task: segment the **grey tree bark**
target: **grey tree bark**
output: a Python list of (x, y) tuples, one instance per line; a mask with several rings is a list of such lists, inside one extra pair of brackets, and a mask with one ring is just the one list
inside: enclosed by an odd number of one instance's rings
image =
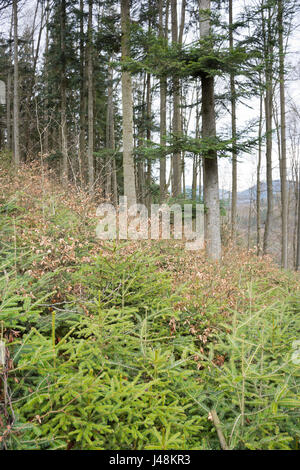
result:
[[(235, 78), (234, 73), (230, 73), (230, 82), (231, 104), (231, 122), (232, 138), (233, 142), (232, 147), (232, 189), (231, 212), (231, 232), (232, 240), (235, 241), (236, 237), (236, 229), (237, 207), (237, 163), (236, 140), (237, 135), (236, 124), (236, 101)], [(232, 51), (233, 49), (233, 0), (229, 0), (229, 46)]]
[(19, 128), (19, 72), (18, 49), (18, 19), (17, 4), (17, 0), (13, 0), (13, 7), (14, 29), (14, 92), (13, 115), (13, 134), (14, 138), (13, 157), (15, 165), (19, 166), (20, 162), (20, 151)]
[(193, 164), (192, 183), (192, 200), (195, 201), (196, 201), (197, 185), (198, 166), (198, 156), (194, 154), (193, 157)]
[(79, 139), (79, 172), (80, 176), (81, 184), (84, 185), (86, 178), (86, 116), (86, 91), (85, 68), (85, 50), (84, 27), (84, 17), (83, 0), (80, 0), (80, 38), (79, 42), (80, 58), (80, 105), (79, 118), (80, 122)]
[(283, 41), (283, 0), (278, 0), (278, 22), (279, 44), (279, 68), (280, 90), (280, 105), (281, 137), (281, 160), (280, 164), (281, 182), (281, 211), (282, 229), (281, 252), (281, 264), (284, 269), (287, 269), (288, 265), (288, 198), (287, 175), (287, 163), (286, 140), (286, 119), (285, 102), (286, 104), (285, 95), (285, 57)]
[[(146, 135), (147, 142), (150, 142), (151, 136), (151, 110), (152, 106), (151, 85), (151, 77), (150, 73), (147, 73), (146, 80), (146, 91), (147, 89), (146, 98), (146, 120), (147, 124)], [(149, 157), (147, 160), (147, 171), (146, 173), (147, 189), (146, 204), (149, 212), (150, 211), (152, 199), (151, 190), (152, 167), (152, 163)]]
[(66, 183), (68, 179), (68, 153), (67, 132), (66, 109), (66, 66), (65, 43), (66, 19), (66, 0), (61, 0), (60, 24), (61, 30), (61, 35), (60, 39), (61, 43), (61, 85), (60, 83), (61, 91), (61, 141), (62, 163), (62, 170), (61, 175), (63, 183)]
[(11, 123), (11, 94), (12, 80), (11, 71), (9, 70), (7, 77), (6, 104), (6, 113), (7, 133), (6, 146), (8, 150), (11, 150), (12, 145), (11, 142), (12, 138)]
[(88, 153), (88, 188), (91, 195), (94, 191), (94, 113), (93, 108), (94, 110), (93, 77), (93, 57), (92, 34), (92, 20), (93, 4), (93, 0), (89, 0), (88, 27)]
[(297, 227), (297, 241), (296, 260), (295, 267), (296, 271), (300, 271), (300, 187), (299, 168), (298, 170), (298, 185), (297, 204), (298, 208)]
[[(113, 71), (111, 66), (109, 64), (108, 73), (108, 95), (107, 108), (106, 131), (106, 146), (109, 150), (114, 151), (115, 149), (115, 141), (114, 118), (113, 91)], [(106, 167), (105, 171), (106, 177), (106, 183), (105, 192), (106, 198), (110, 200), (112, 199), (113, 173), (113, 167), (112, 162), (115, 157), (110, 153), (106, 159)], [(113, 192), (114, 194), (115, 187)]]
[[(166, 119), (167, 95), (167, 82), (165, 76), (160, 79), (160, 146), (165, 147), (166, 143), (165, 139), (167, 127)], [(160, 159), (160, 204), (165, 200), (166, 196), (166, 156), (163, 155)], [(163, 19), (163, 6), (164, 2), (163, 0), (159, 0), (159, 37), (162, 39), (167, 40)], [(166, 17), (168, 13), (168, 11), (166, 7)], [(165, 22), (167, 25), (167, 17)]]
[(262, 90), (260, 98), (260, 105), (259, 128), (259, 132), (258, 136), (259, 140), (258, 147), (258, 153), (257, 176), (257, 181), (256, 202), (257, 224), (257, 255), (259, 256), (261, 253), (261, 247), (262, 249), (261, 242), (261, 189), (260, 174), (261, 170), (262, 152), (262, 130), (263, 108), (263, 99)]
[[(135, 184), (134, 161), (133, 152), (134, 148), (133, 127), (133, 109), (132, 86), (132, 80), (130, 72), (126, 70), (122, 70), (122, 110), (123, 132), (123, 163), (124, 185), (124, 195), (127, 196), (127, 200), (128, 206), (136, 204), (136, 189)], [(122, 37), (121, 41), (122, 57), (122, 61), (125, 61), (130, 55), (130, 47), (129, 43), (130, 35), (130, 13), (129, 0), (121, 0), (121, 23)]]
[[(218, 162), (216, 150), (209, 150), (205, 156), (203, 164), (204, 176), (204, 192), (205, 214), (205, 233), (206, 249), (208, 258), (212, 260), (221, 260), (221, 243), (220, 220), (219, 194), (218, 173)], [(208, 75), (202, 77), (201, 81), (202, 97), (202, 138), (207, 139), (215, 137), (216, 133), (215, 102), (214, 91), (214, 78)], [(210, 11), (210, 0), (201, 0), (200, 7), (205, 11), (201, 12), (200, 29), (201, 37), (204, 38), (210, 34), (210, 16), (206, 13)]]
[(6, 117), (7, 133), (6, 146), (8, 150), (12, 150), (12, 122), (11, 118), (12, 110), (12, 45), (13, 23), (13, 13), (11, 16), (11, 21), (9, 37), (10, 42), (9, 51), (9, 59), (8, 57), (9, 62), (7, 74), (6, 98)]
[[(179, 78), (175, 76), (173, 79), (173, 120), (172, 131), (175, 138), (180, 136), (181, 130), (180, 100), (180, 85)], [(179, 196), (181, 192), (181, 153), (178, 149), (173, 155), (173, 170), (172, 193), (173, 197)], [(171, 12), (172, 34), (172, 43), (174, 44), (178, 43), (178, 30), (177, 7), (177, 0), (171, 0)]]
[(262, 19), (263, 35), (264, 49), (265, 71), (265, 84), (266, 88), (265, 105), (266, 135), (266, 169), (267, 191), (267, 211), (264, 234), (263, 249), (264, 254), (269, 253), (272, 245), (271, 234), (271, 226), (273, 215), (274, 200), (273, 195), (272, 166), (272, 125), (273, 113), (272, 109), (273, 97), (273, 79), (272, 75), (273, 71), (273, 48), (271, 40), (272, 38), (272, 14), (271, 10), (272, 6), (269, 6), (267, 12), (268, 16), (266, 19), (262, 9)]
[(49, 17), (50, 15), (49, 0), (47, 0), (46, 7), (46, 27), (45, 50), (45, 83), (46, 95), (44, 111), (44, 120), (45, 124), (44, 133), (44, 151), (47, 155), (49, 151), (49, 101), (48, 97), (49, 93), (49, 77), (48, 62), (49, 40)]

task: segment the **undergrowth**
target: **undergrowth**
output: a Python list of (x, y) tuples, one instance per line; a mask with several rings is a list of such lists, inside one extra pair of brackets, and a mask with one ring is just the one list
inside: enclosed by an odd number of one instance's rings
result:
[(203, 252), (187, 252), (179, 242), (101, 243), (95, 239), (95, 206), (85, 194), (57, 187), (45, 171), (42, 186), (40, 169), (26, 167), (15, 174), (2, 168), (0, 182), (0, 335), (1, 355), (5, 349), (5, 363), (0, 366), (0, 446), (7, 449), (220, 449), (220, 443), (213, 419), (216, 410), (227, 446), (231, 449), (296, 449), (299, 444), (299, 354), (295, 346), (299, 336), (299, 279), (296, 274), (280, 271), (267, 257), (259, 258), (250, 252), (226, 250), (221, 265), (207, 263)]

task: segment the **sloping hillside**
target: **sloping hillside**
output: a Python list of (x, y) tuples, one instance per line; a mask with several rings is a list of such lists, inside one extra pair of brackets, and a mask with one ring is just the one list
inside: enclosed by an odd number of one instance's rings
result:
[(221, 263), (208, 263), (203, 252), (188, 252), (176, 241), (121, 243), (100, 242), (95, 239), (96, 207), (85, 195), (53, 183), (50, 173), (41, 175), (41, 169), (26, 167), (15, 174), (1, 168), (0, 193), (0, 301), (1, 339), (5, 346), (5, 364), (0, 367), (0, 443), (6, 449), (219, 449), (221, 445), (216, 431), (214, 418), (217, 413), (227, 447), (233, 449), (297, 449), (299, 438), (298, 417), (300, 382), (296, 341), (299, 337), (299, 279), (295, 274), (281, 271), (267, 257), (259, 258), (252, 252), (234, 251), (228, 246)]

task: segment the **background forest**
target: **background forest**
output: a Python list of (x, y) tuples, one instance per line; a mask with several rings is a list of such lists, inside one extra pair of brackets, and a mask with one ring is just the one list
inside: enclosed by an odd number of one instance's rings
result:
[[(0, 0), (0, 437), (1, 449), (286, 449), (299, 449), (299, 364), (300, 176), (299, 141), (300, 113), (298, 85), (300, 77), (298, 50), (299, 4), (294, 0), (148, 0), (144, 1), (114, 0)], [(114, 242), (95, 239), (97, 205), (105, 201), (117, 206), (121, 195), (127, 196), (129, 205), (143, 202), (149, 209), (152, 203), (205, 204), (205, 249), (189, 253), (179, 240)]]

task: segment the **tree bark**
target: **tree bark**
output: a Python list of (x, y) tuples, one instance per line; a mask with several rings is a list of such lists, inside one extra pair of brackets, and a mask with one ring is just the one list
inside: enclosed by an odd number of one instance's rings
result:
[(300, 271), (300, 181), (299, 174), (300, 168), (298, 171), (298, 179), (299, 177), (298, 186), (298, 199), (297, 203), (298, 207), (298, 212), (297, 231), (297, 245), (296, 264), (296, 271)]
[(259, 256), (261, 253), (261, 196), (261, 189), (260, 176), (262, 156), (262, 121), (263, 115), (262, 117), (263, 109), (263, 94), (262, 96), (263, 91), (261, 91), (260, 102), (260, 106), (259, 129), (259, 136), (258, 134), (259, 141), (258, 153), (257, 176), (256, 200), (257, 224), (257, 255)]
[(199, 184), (198, 183), (199, 198), (199, 202), (203, 201), (202, 200), (202, 167), (203, 163), (202, 158), (203, 157), (199, 156), (199, 161), (198, 166), (199, 164), (199, 168), (198, 172), (199, 172), (198, 178)]
[[(196, 139), (200, 139), (200, 118), (202, 113), (202, 109), (200, 107), (200, 90), (197, 83), (196, 90), (196, 118), (195, 135)], [(200, 154), (198, 156), (198, 170), (195, 171), (197, 172), (198, 171), (198, 197), (200, 203), (202, 199), (202, 158)]]
[[(167, 81), (165, 77), (161, 77), (160, 80), (160, 144), (163, 149), (167, 145), (165, 140), (167, 124), (166, 123), (166, 117), (167, 95)], [(164, 154), (160, 159), (160, 203), (164, 202), (166, 198), (166, 157)], [(159, 37), (167, 41), (166, 35), (164, 30), (163, 19), (163, 0), (159, 0)], [(166, 10), (166, 16), (168, 13)]]
[[(273, 199), (272, 163), (272, 122), (273, 114), (272, 110), (273, 94), (273, 80), (272, 76), (273, 70), (273, 64), (271, 38), (272, 27), (271, 22), (271, 6), (268, 9), (268, 18), (266, 21), (262, 10), (262, 20), (263, 32), (265, 68), (266, 95), (265, 100), (266, 135), (266, 169), (267, 191), (267, 213), (265, 227), (263, 249), (264, 254), (269, 253), (272, 245), (271, 236), (271, 226), (273, 215), (273, 208), (274, 204)], [(266, 29), (266, 22), (267, 24), (267, 32)]]
[(7, 133), (7, 137), (6, 144), (7, 150), (11, 150), (12, 146), (11, 141), (12, 141), (11, 122), (11, 93), (12, 81), (11, 70), (9, 70), (7, 76), (7, 88), (6, 93), (7, 91), (6, 108), (6, 113)]
[[(208, 258), (214, 260), (220, 260), (221, 256), (220, 210), (219, 201), (218, 166), (217, 154), (215, 150), (209, 150), (205, 156), (204, 161), (204, 188), (205, 218), (205, 233), (206, 249)], [(214, 96), (214, 78), (208, 75), (202, 77), (201, 81), (202, 97), (202, 138), (207, 139), (214, 138), (216, 134), (215, 101)], [(200, 25), (201, 37), (204, 38), (210, 34), (210, 19), (204, 12)], [(201, 7), (203, 10), (210, 11), (210, 0), (201, 0)]]
[(45, 154), (48, 154), (49, 150), (49, 93), (49, 68), (48, 63), (49, 41), (49, 19), (50, 13), (49, 0), (47, 0), (46, 7), (46, 29), (45, 52), (45, 84), (46, 96), (44, 110), (44, 123), (45, 121), (44, 128), (44, 150)]
[(88, 28), (88, 186), (90, 194), (93, 194), (94, 190), (94, 114), (93, 107), (94, 109), (93, 78), (93, 57), (92, 34), (92, 22), (93, 0), (89, 0)]
[(107, 199), (111, 200), (112, 192), (113, 175), (112, 173), (113, 169), (112, 160), (116, 157), (112, 153), (115, 149), (114, 121), (114, 116), (113, 93), (113, 73), (112, 68), (109, 64), (108, 71), (108, 92), (107, 111), (106, 134), (106, 146), (111, 152), (106, 159), (106, 183), (105, 194)]
[(194, 154), (193, 157), (193, 165), (192, 184), (192, 200), (195, 201), (196, 201), (197, 186), (197, 182), (198, 158), (196, 154)]
[(283, 0), (278, 0), (278, 21), (279, 43), (279, 68), (280, 90), (280, 109), (281, 131), (281, 172), (281, 209), (282, 229), (281, 252), (281, 264), (284, 269), (287, 269), (288, 265), (288, 201), (287, 178), (287, 163), (286, 140), (286, 122), (285, 99), (285, 73), (284, 68), (285, 62), (285, 58), (283, 40)]
[[(128, 207), (136, 203), (136, 191), (135, 184), (134, 161), (133, 152), (134, 148), (133, 127), (133, 108), (132, 85), (132, 80), (130, 72), (126, 70), (122, 70), (122, 104), (123, 136), (123, 163), (124, 185), (124, 195), (127, 196)], [(129, 41), (130, 37), (130, 13), (129, 0), (121, 0), (121, 21), (122, 37), (121, 41), (122, 57), (122, 61), (125, 61), (130, 55), (130, 45)]]
[(66, 62), (65, 43), (66, 21), (66, 0), (61, 0), (60, 24), (61, 28), (61, 34), (60, 38), (61, 44), (61, 81), (60, 85), (61, 89), (61, 140), (62, 162), (62, 174), (61, 174), (63, 183), (66, 183), (68, 179), (68, 155), (67, 132), (66, 109)]
[[(237, 163), (236, 140), (237, 136), (236, 127), (236, 99), (235, 82), (235, 78), (234, 73), (230, 73), (230, 78), (231, 105), (231, 120), (232, 138), (233, 142), (232, 147), (232, 189), (231, 212), (231, 233), (232, 239), (235, 243), (236, 237), (236, 229), (237, 207)], [(232, 52), (233, 50), (233, 0), (229, 0), (229, 46)]]
[(85, 162), (86, 154), (86, 92), (85, 69), (85, 49), (84, 26), (84, 17), (83, 0), (80, 0), (80, 38), (79, 42), (80, 58), (80, 105), (79, 118), (80, 122), (79, 139), (79, 171), (80, 175), (81, 185), (84, 185), (86, 178), (86, 160)]
[(9, 51), (9, 62), (7, 76), (6, 99), (6, 115), (7, 135), (6, 146), (8, 151), (12, 150), (12, 123), (11, 119), (12, 107), (12, 42), (13, 26), (14, 22), (12, 13), (9, 38), (10, 42)]
[[(175, 76), (173, 79), (173, 127), (172, 125), (173, 136), (175, 140), (180, 136), (181, 132), (181, 126), (180, 103), (180, 85), (179, 78)], [(181, 193), (181, 152), (178, 150), (176, 150), (173, 155), (173, 172), (172, 193), (173, 197), (178, 197)], [(171, 11), (172, 33), (172, 41), (173, 45), (178, 44), (178, 31), (177, 8), (177, 0), (171, 0)]]
[[(147, 73), (146, 82), (147, 93), (146, 96), (146, 121), (147, 123), (146, 132), (147, 146), (151, 138), (151, 109), (152, 105), (151, 100), (151, 77), (150, 73)], [(152, 163), (150, 157), (147, 160), (147, 171), (146, 175), (147, 187), (147, 191), (146, 204), (149, 212), (151, 208), (152, 197), (151, 193)]]
[(18, 19), (17, 4), (17, 0), (13, 0), (13, 6), (14, 28), (14, 95), (13, 118), (13, 124), (14, 146), (14, 152), (13, 156), (15, 165), (19, 166), (20, 162), (20, 151), (19, 128), (19, 74), (18, 51)]

